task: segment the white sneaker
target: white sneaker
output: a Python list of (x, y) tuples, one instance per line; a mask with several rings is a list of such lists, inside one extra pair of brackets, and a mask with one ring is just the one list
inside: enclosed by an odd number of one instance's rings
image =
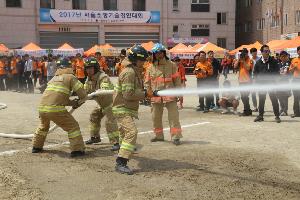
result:
[(225, 114), (229, 113), (229, 110), (227, 109), (223, 109), (223, 112), (222, 110), (221, 114)]
[(239, 113), (239, 112), (235, 110), (235, 111), (232, 112), (236, 115), (240, 114)]

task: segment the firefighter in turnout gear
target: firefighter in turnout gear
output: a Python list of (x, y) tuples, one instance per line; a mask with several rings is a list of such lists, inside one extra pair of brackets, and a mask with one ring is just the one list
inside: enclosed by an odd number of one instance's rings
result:
[[(112, 105), (113, 95), (101, 95), (94, 98), (100, 107), (93, 110), (90, 116), (90, 133), (91, 137), (90, 140), (86, 141), (87, 145), (101, 142), (100, 135), (101, 119), (106, 115), (105, 125), (108, 137), (111, 144), (113, 144), (112, 150), (115, 151), (119, 150), (119, 132), (116, 120), (113, 115), (112, 110)], [(88, 94), (100, 89), (101, 90), (113, 90), (114, 87), (106, 73), (100, 69), (97, 59), (91, 57), (84, 60), (85, 72), (87, 76), (87, 79), (85, 83), (84, 88)]]
[[(78, 100), (84, 100), (87, 96), (82, 83), (74, 76), (73, 71), (71, 67), (71, 63), (68, 59), (64, 59), (57, 62), (59, 68), (56, 72), (54, 77), (49, 81), (38, 108), (40, 121), (40, 124), (34, 135), (33, 140), (33, 144), (32, 153), (38, 153), (42, 151), (45, 140), (49, 130), (50, 125), (50, 121), (52, 121), (68, 133), (68, 137), (70, 142), (71, 153), (71, 157), (81, 156), (85, 154), (85, 148), (79, 125), (72, 115), (66, 110), (65, 106), (71, 106), (75, 109), (79, 107), (83, 102)], [(79, 99), (70, 100), (69, 98), (73, 91), (78, 95)]]
[[(164, 46), (156, 43), (152, 50), (154, 60), (153, 62), (153, 66), (147, 71), (145, 83), (145, 87), (150, 94), (153, 90), (156, 95), (157, 91), (165, 89), (176, 88), (181, 87), (181, 80), (177, 65), (169, 60), (166, 55), (166, 50)], [(163, 127), (162, 120), (163, 110), (165, 106), (168, 111), (168, 116), (170, 128), (171, 138), (176, 146), (180, 144), (180, 138), (182, 138), (181, 130), (181, 126), (179, 120), (179, 114), (177, 106), (177, 97), (159, 96), (154, 96), (151, 98), (152, 108), (152, 115), (153, 125), (155, 136), (150, 142), (164, 141)]]
[(117, 84), (115, 87), (115, 92), (113, 100), (113, 113), (117, 120), (120, 132), (120, 145), (121, 145), (116, 162), (116, 171), (120, 173), (131, 175), (134, 172), (126, 165), (131, 156), (134, 151), (138, 132), (136, 125), (133, 118), (138, 118), (139, 101), (143, 100), (147, 95), (144, 89), (143, 84), (143, 79), (142, 75), (143, 69), (143, 65), (146, 60), (148, 56), (147, 51), (141, 46), (135, 46), (128, 50), (128, 55), (126, 59), (121, 63), (126, 66), (119, 76)]

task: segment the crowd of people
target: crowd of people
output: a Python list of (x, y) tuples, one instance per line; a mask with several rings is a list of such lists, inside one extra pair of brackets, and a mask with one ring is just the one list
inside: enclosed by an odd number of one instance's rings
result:
[[(286, 84), (290, 83), (295, 84), (299, 84), (300, 78), (299, 74), (300, 70), (300, 46), (297, 50), (299, 57), (292, 59), (286, 51), (282, 51), (274, 57), (270, 55), (271, 51), (267, 45), (263, 45), (260, 50), (262, 55), (260, 58), (257, 54), (258, 50), (255, 48), (250, 49), (250, 55), (247, 49), (241, 50), (238, 59), (233, 59), (228, 55), (220, 62), (216, 59), (211, 51), (207, 53), (202, 51), (195, 55), (194, 59), (197, 63), (194, 70), (194, 73), (197, 79), (197, 84), (199, 88), (211, 88), (219, 87), (219, 76), (223, 73), (225, 80), (223, 87), (230, 87), (231, 84), (227, 77), (230, 68), (233, 68), (233, 73), (238, 73), (237, 77), (239, 86), (253, 86), (254, 89), (256, 85), (263, 86), (273, 84)], [(229, 112), (228, 108), (233, 107), (233, 113), (238, 114), (241, 116), (251, 116), (253, 112), (258, 112), (258, 116), (253, 121), (258, 122), (263, 121), (266, 94), (268, 94), (272, 103), (275, 120), (279, 124), (281, 121), (280, 116), (288, 116), (288, 98), (294, 95), (294, 101), (292, 118), (296, 117), (300, 117), (299, 106), (299, 90), (292, 91), (288, 88), (285, 90), (276, 91), (267, 89), (262, 92), (256, 92), (255, 89), (241, 92), (240, 94), (224, 93), (220, 99), (219, 94), (210, 94), (199, 96), (199, 105), (197, 111), (202, 111), (205, 113), (212, 109), (216, 109), (221, 108), (224, 115)], [(243, 112), (237, 112), (237, 108), (239, 104), (239, 99), (241, 99), (243, 106)], [(251, 110), (250, 101), (250, 95), (253, 103), (253, 107)], [(258, 104), (257, 101), (257, 95), (258, 97)]]
[[(255, 48), (251, 48), (249, 53), (247, 49), (240, 51), (239, 57), (235, 58), (228, 54), (225, 55), (223, 59), (215, 59), (213, 51), (205, 52), (199, 52), (192, 60), (182, 59), (175, 57), (172, 61), (177, 64), (181, 82), (181, 86), (185, 88), (186, 74), (191, 72), (196, 76), (197, 82), (197, 87), (201, 88), (218, 87), (220, 83), (219, 78), (222, 74), (226, 80), (223, 87), (230, 87), (231, 83), (227, 80), (229, 72), (236, 73), (238, 82), (240, 86), (254, 85), (255, 83), (264, 84), (271, 83), (275, 80), (260, 80), (260, 77), (267, 75), (279, 75), (278, 83), (298, 82), (299, 72), (299, 58), (291, 60), (288, 53), (284, 51), (274, 57), (270, 56), (270, 49), (265, 45), (261, 50), (262, 56), (257, 56), (258, 50)], [(56, 63), (62, 57), (50, 55), (38, 58), (27, 55), (21, 56), (4, 56), (0, 57), (0, 90), (7, 90), (21, 92), (33, 93), (38, 81), (40, 91), (43, 92), (47, 84), (55, 75), (57, 68)], [(199, 103), (197, 111), (209, 112), (211, 110), (222, 109), (222, 113), (225, 114), (229, 112), (228, 107), (233, 107), (233, 113), (243, 116), (247, 116), (252, 115), (252, 112), (260, 112), (256, 121), (262, 121), (264, 112), (265, 93), (258, 93), (254, 91), (249, 91), (238, 94), (209, 94), (199, 96)], [(299, 94), (295, 91), (288, 91), (274, 92), (270, 91), (269, 94), (273, 107), (277, 122), (280, 122), (280, 116), (284, 116), (288, 115), (288, 98), (293, 95), (294, 96), (293, 117), (297, 117), (300, 115), (299, 108)], [(124, 68), (123, 61), (126, 58), (127, 50), (123, 49), (117, 58), (112, 57), (106, 58), (102, 56), (100, 52), (96, 52), (94, 56), (97, 60), (101, 70), (110, 76), (118, 76)], [(87, 78), (84, 69), (84, 62), (85, 56), (78, 54), (73, 57), (69, 57), (72, 63), (72, 67), (75, 75), (83, 84)], [(144, 65), (143, 75), (146, 80), (146, 72), (151, 66), (153, 62), (151, 52), (148, 52), (149, 56)], [(244, 106), (242, 114), (237, 112), (237, 107), (239, 103), (240, 98)], [(178, 105), (179, 109), (183, 109), (183, 97), (178, 97)], [(146, 105), (150, 105), (150, 99), (145, 99), (142, 103)], [(250, 101), (249, 97), (251, 97), (253, 106), (251, 109), (250, 105)], [(257, 95), (259, 98), (259, 104), (257, 100)]]
[[(49, 54), (47, 57), (35, 58), (28, 55), (13, 57), (1, 57), (0, 62), (0, 89), (33, 93), (38, 80), (40, 89), (43, 94), (42, 99), (38, 107), (40, 124), (34, 135), (32, 153), (39, 153), (43, 151), (44, 143), (50, 127), (51, 120), (68, 133), (71, 151), (71, 157), (83, 156), (85, 152), (85, 145), (90, 145), (101, 142), (100, 133), (101, 119), (106, 116), (105, 126), (113, 151), (118, 151), (118, 156), (116, 160), (116, 171), (127, 174), (134, 172), (126, 165), (134, 151), (138, 132), (134, 120), (138, 115), (139, 104), (151, 105), (151, 111), (154, 136), (150, 142), (164, 141), (164, 130), (162, 120), (164, 106), (167, 110), (171, 139), (176, 146), (181, 144), (182, 132), (178, 110), (183, 108), (183, 97), (165, 96), (160, 96), (159, 91), (167, 89), (186, 87), (186, 61), (176, 57), (171, 61), (166, 54), (166, 48), (157, 42), (151, 51), (147, 52), (143, 47), (138, 45), (126, 50), (122, 50), (119, 58), (115, 61), (113, 69), (118, 77), (117, 83), (113, 85), (109, 77), (111, 70), (105, 58), (98, 52), (94, 55), (86, 58), (78, 54), (74, 57), (63, 58)], [(193, 60), (194, 68), (193, 73), (197, 81), (197, 88), (202, 89), (219, 88), (220, 76), (224, 75), (225, 80), (222, 84), (224, 88), (231, 88), (231, 83), (228, 78), (228, 74), (231, 68), (237, 75), (239, 86), (249, 86), (286, 83), (300, 84), (300, 47), (297, 48), (298, 57), (291, 60), (287, 52), (283, 51), (275, 58), (270, 55), (270, 50), (267, 45), (263, 45), (260, 50), (263, 56), (258, 57), (256, 48), (250, 49), (250, 55), (247, 49), (241, 50), (238, 59), (232, 59), (228, 54), (220, 61), (214, 57), (214, 51), (205, 52), (201, 51), (195, 55)], [(205, 113), (218, 109), (222, 109), (222, 114), (228, 113), (231, 106), (234, 114), (242, 116), (250, 116), (255, 112), (259, 112), (254, 122), (260, 122), (264, 120), (264, 110), (266, 97), (268, 93), (272, 103), (275, 119), (277, 123), (281, 122), (280, 116), (288, 116), (288, 98), (293, 94), (294, 98), (293, 117), (300, 117), (299, 105), (300, 97), (300, 90), (289, 91), (289, 87), (283, 91), (266, 90), (258, 93), (255, 89), (248, 91), (244, 90), (239, 94), (233, 92), (211, 93), (199, 96), (198, 106), (196, 110)], [(99, 90), (114, 90), (114, 94), (99, 96), (93, 98), (99, 106), (90, 114), (90, 139), (84, 143), (78, 123), (66, 109), (65, 106), (70, 106), (74, 109), (78, 108), (87, 99), (87, 95)], [(237, 112), (240, 98), (243, 104), (243, 112)], [(250, 95), (253, 103), (253, 109), (250, 105)], [(79, 97), (75, 99), (69, 98), (75, 95)]]

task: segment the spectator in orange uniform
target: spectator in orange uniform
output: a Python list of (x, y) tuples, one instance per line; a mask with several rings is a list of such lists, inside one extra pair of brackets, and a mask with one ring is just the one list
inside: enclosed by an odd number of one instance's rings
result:
[[(289, 71), (293, 74), (293, 78), (292, 83), (295, 84), (299, 85), (300, 83), (300, 45), (297, 49), (298, 57), (293, 59), (290, 66)], [(294, 103), (293, 108), (294, 114), (290, 117), (294, 118), (295, 117), (300, 117), (300, 90), (293, 90), (294, 99)]]
[(4, 91), (5, 90), (5, 86), (4, 82), (6, 78), (6, 74), (7, 74), (5, 67), (5, 61), (4, 57), (0, 57), (0, 91)]
[(75, 72), (76, 76), (80, 82), (84, 84), (85, 82), (85, 80), (86, 76), (85, 78), (84, 67), (84, 63), (83, 58), (82, 58), (80, 53), (76, 54), (75, 68)]
[[(234, 68), (237, 69), (239, 69), (239, 74), (238, 81), (240, 86), (246, 86), (251, 85), (252, 81), (251, 77), (254, 63), (252, 59), (249, 57), (248, 53), (249, 53), (247, 49), (245, 47), (241, 52), (240, 57), (234, 64)], [(240, 116), (251, 116), (252, 114), (252, 109), (251, 111), (250, 106), (249, 99), (250, 91), (241, 92), (241, 99), (244, 105), (244, 108), (243, 113), (240, 114)]]
[(95, 55), (96, 59), (97, 59), (101, 70), (105, 72), (107, 75), (109, 72), (108, 66), (106, 62), (105, 57), (102, 56), (100, 52), (96, 52)]
[(121, 53), (119, 58), (120, 58), (119, 62), (117, 64), (116, 62), (115, 68), (117, 76), (119, 76), (119, 75), (125, 67), (124, 63), (123, 65), (122, 63), (126, 56), (127, 55), (125, 55)]
[[(177, 65), (178, 66), (178, 70), (179, 74), (180, 74), (182, 87), (186, 87), (186, 83), (184, 82), (188, 81), (186, 79), (185, 72), (185, 68), (183, 62), (182, 63), (179, 57), (175, 57), (174, 60), (174, 61)], [(183, 96), (182, 96), (180, 97), (179, 98), (179, 109), (183, 109)]]
[[(206, 89), (205, 88), (209, 87), (209, 82), (210, 78), (213, 74), (213, 68), (211, 64), (207, 59), (206, 57), (206, 53), (204, 51), (200, 51), (194, 58), (197, 63), (195, 68), (194, 73), (197, 79), (197, 87)], [(209, 112), (209, 108), (213, 100), (211, 97), (211, 95), (200, 95), (199, 98), (199, 109), (198, 107), (197, 111), (202, 111), (205, 113)], [(205, 105), (204, 102), (204, 98), (205, 100)]]

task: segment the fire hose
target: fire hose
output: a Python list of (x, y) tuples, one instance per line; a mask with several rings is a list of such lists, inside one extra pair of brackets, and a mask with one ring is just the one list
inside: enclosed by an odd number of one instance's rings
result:
[[(98, 90), (90, 94), (84, 99), (83, 99), (78, 102), (84, 104), (86, 100), (92, 100), (94, 97), (102, 95), (110, 95), (114, 93), (114, 90)], [(21, 139), (29, 139), (33, 137), (35, 135), (31, 134), (14, 134), (0, 133), (0, 137), (8, 138)], [(49, 129), (48, 133), (50, 133), (54, 131), (54, 130), (59, 127), (55, 124)], [(0, 110), (3, 109), (7, 108), (7, 105), (2, 103), (0, 103)], [(71, 114), (76, 110), (72, 108), (71, 108), (67, 111)]]
[(0, 110), (7, 108), (7, 105), (3, 103), (0, 103)]

